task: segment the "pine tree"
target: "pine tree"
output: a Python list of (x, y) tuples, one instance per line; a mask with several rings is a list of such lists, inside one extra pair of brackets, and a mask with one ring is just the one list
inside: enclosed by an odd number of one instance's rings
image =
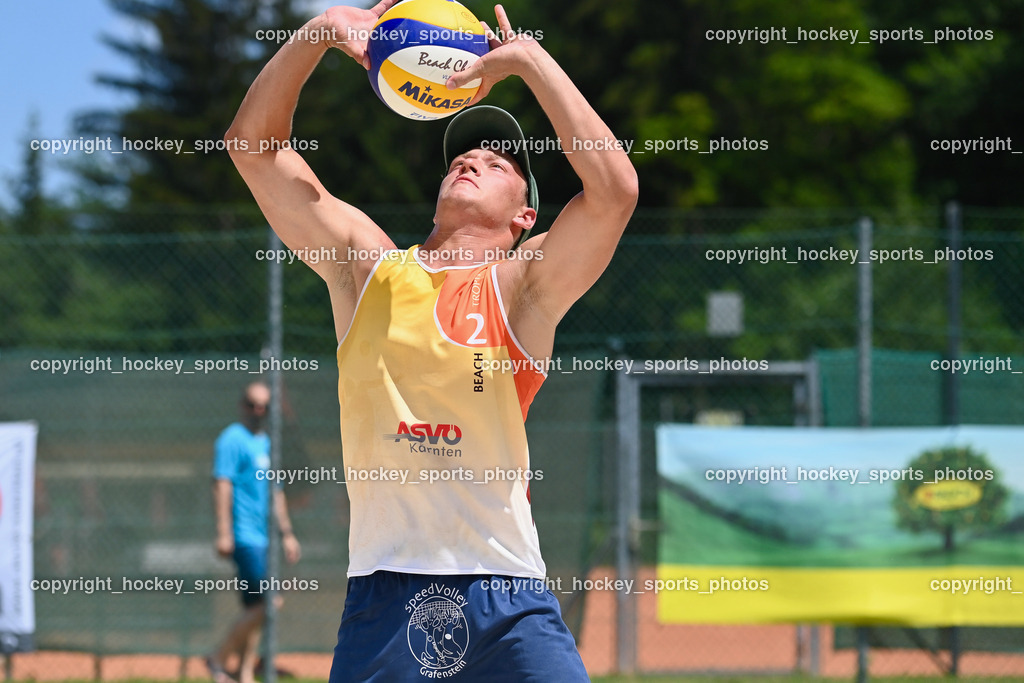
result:
[[(248, 86), (278, 45), (257, 39), (257, 30), (300, 23), (288, 1), (230, 0), (111, 0), (112, 8), (144, 29), (144, 37), (128, 40), (105, 35), (102, 41), (133, 64), (135, 73), (131, 76), (99, 75), (98, 82), (135, 98), (132, 107), (124, 111), (101, 110), (82, 113), (75, 119), (79, 134), (111, 137), (114, 151), (131, 148), (106, 164), (82, 169), (83, 178), (94, 185), (126, 187), (129, 206), (233, 204), (252, 200), (223, 148), (222, 138)], [(162, 230), (168, 226), (150, 225), (149, 229)]]

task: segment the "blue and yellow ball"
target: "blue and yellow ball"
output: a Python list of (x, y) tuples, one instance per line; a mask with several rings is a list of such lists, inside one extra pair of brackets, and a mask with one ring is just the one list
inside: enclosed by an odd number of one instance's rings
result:
[(385, 12), (374, 27), (367, 46), (371, 64), (369, 72), (370, 83), (378, 97), (391, 109), (404, 117), (417, 120), (434, 120), (451, 115), (466, 107), (479, 88), (479, 79), (453, 90), (446, 89), (446, 82), (451, 75), (467, 68), (489, 50), (487, 38), (479, 21), (467, 8), (454, 0), (404, 0)]

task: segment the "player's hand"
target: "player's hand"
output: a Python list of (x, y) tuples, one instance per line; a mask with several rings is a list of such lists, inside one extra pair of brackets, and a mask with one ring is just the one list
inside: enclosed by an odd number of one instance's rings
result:
[(234, 549), (234, 543), (233, 536), (229, 535), (219, 535), (215, 542), (215, 547), (216, 551), (219, 556), (228, 558), (232, 556)]
[(298, 562), (301, 556), (301, 547), (297, 539), (293, 533), (289, 533), (282, 536), (282, 545), (286, 561), (290, 564), (294, 564)]
[(478, 78), (482, 79), (480, 87), (470, 104), (476, 104), (486, 96), (494, 84), (512, 75), (521, 75), (521, 70), (542, 47), (532, 36), (522, 36), (514, 33), (504, 8), (500, 5), (495, 5), (498, 30), (497, 34), (489, 28), (485, 21), (481, 23), (489, 39), (490, 52), (484, 55), (465, 70), (450, 76), (446, 84), (449, 89), (458, 88)]
[(335, 6), (328, 9), (324, 14), (327, 29), (331, 31), (331, 39), (326, 41), (329, 46), (339, 48), (369, 71), (370, 61), (367, 51), (367, 39), (378, 19), (399, 0), (382, 0), (370, 9), (363, 9), (347, 6)]

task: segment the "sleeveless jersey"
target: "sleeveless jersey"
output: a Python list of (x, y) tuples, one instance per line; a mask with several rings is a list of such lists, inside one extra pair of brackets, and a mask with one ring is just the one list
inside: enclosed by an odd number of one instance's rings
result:
[(352, 323), (337, 349), (344, 468), (351, 508), (349, 576), (366, 576), (378, 570), (423, 574), (492, 574), (544, 578), (545, 569), (530, 508), (529, 485), (532, 477), (524, 423), (530, 403), (545, 378), (545, 368), (528, 357), (510, 329), (497, 284), (495, 263), (433, 270), (422, 264), (416, 248), (387, 251), (374, 267), (358, 299)]

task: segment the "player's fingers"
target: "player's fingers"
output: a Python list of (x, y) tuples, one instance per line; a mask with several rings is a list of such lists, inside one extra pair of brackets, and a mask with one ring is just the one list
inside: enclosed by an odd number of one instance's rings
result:
[(399, 1), (397, 0), (382, 0), (378, 3), (370, 10), (379, 17), (391, 7)]
[(491, 84), (484, 81), (479, 89), (470, 102), (467, 106), (471, 106), (475, 105), (485, 98), (489, 92), (491, 88)]
[(513, 35), (508, 17), (502, 5), (495, 5), (495, 11), (500, 32), (500, 37), (502, 41), (506, 40)]
[(480, 23), (484, 30), (484, 34), (488, 42), (489, 48), (493, 50), (500, 46), (501, 42), (498, 37), (490, 28), (487, 23), (481, 20)]
[(465, 84), (483, 76), (485, 72), (486, 66), (483, 58), (477, 60), (471, 65), (462, 71), (453, 74), (446, 80), (446, 88), (451, 89), (461, 87)]

